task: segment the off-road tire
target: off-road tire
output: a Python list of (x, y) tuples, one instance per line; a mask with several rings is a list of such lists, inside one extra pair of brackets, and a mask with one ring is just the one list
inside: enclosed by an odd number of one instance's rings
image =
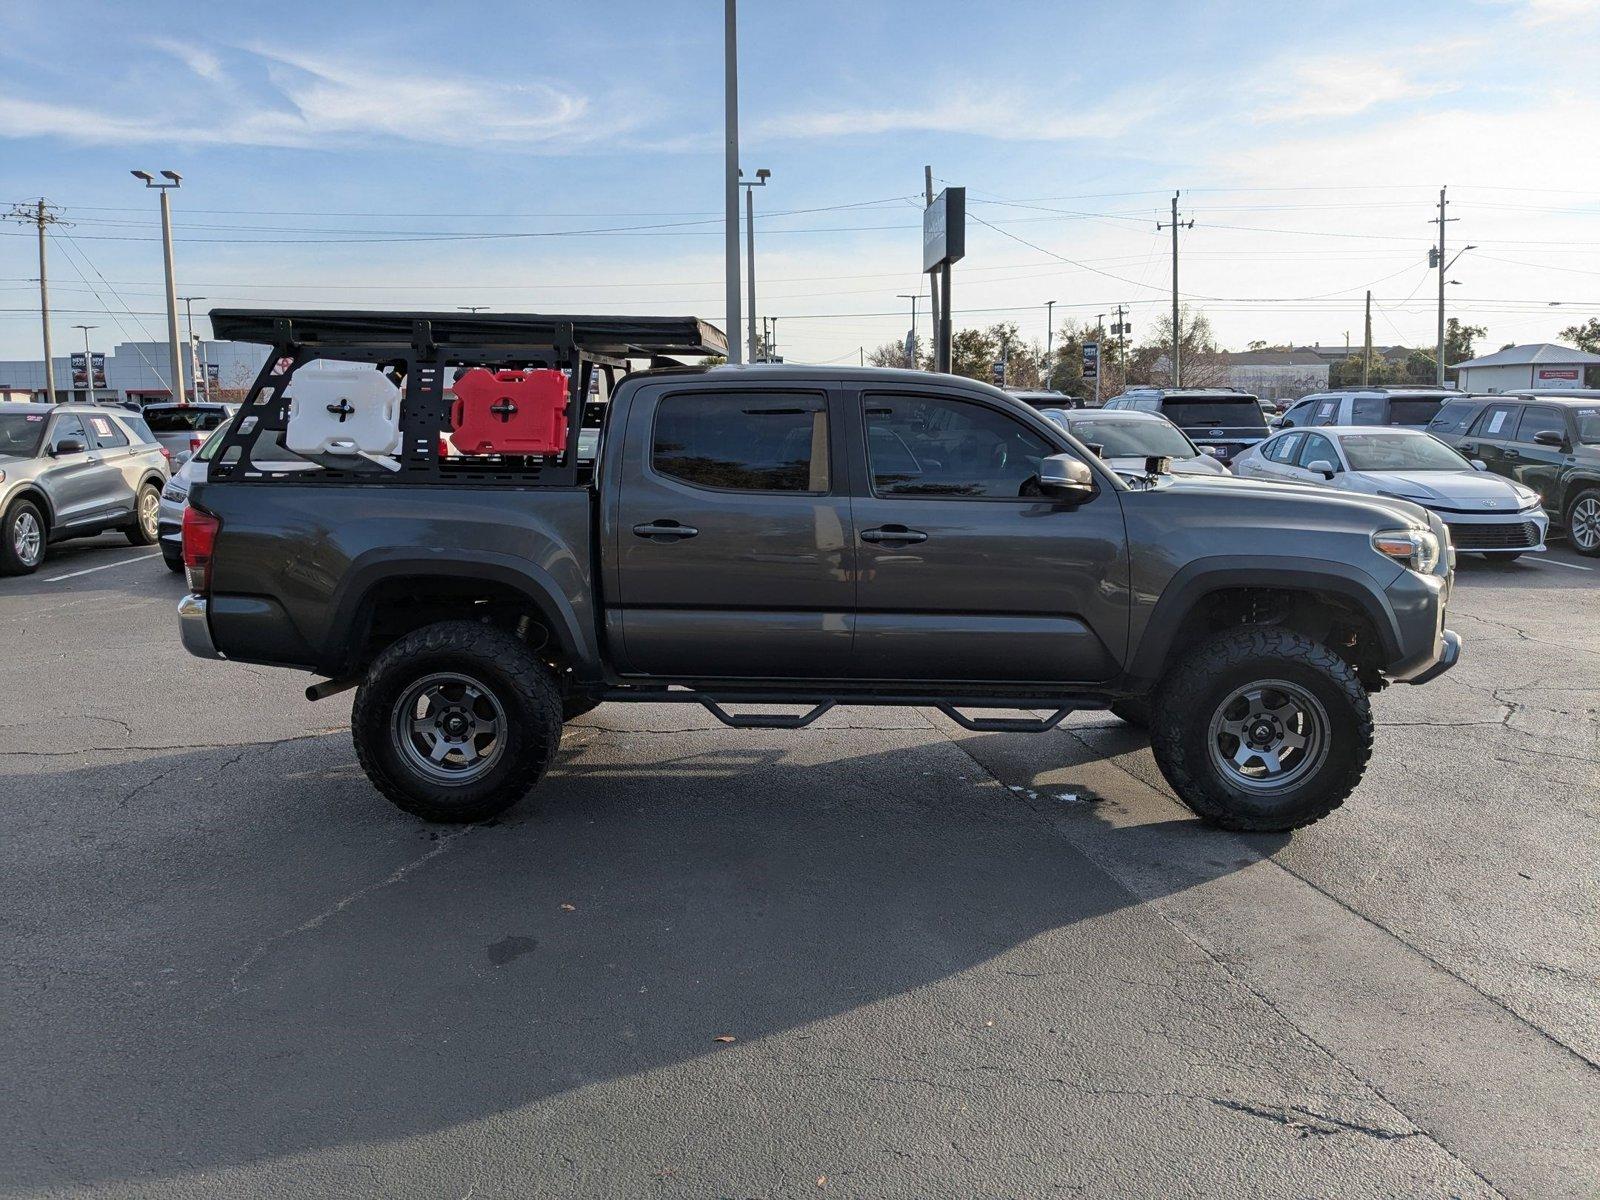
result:
[[(153, 545), (159, 540), (159, 527), (154, 512), (159, 510), (160, 498), (160, 487), (148, 482), (141, 486), (136, 494), (133, 522), (122, 530), (129, 543), (133, 545)], [(147, 529), (140, 515), (147, 503), (153, 504), (153, 512), (150, 525)], [(153, 503), (146, 498), (153, 497)]]
[(1146, 728), (1150, 725), (1151, 709), (1151, 697), (1126, 698), (1110, 704), (1110, 712), (1126, 723), (1138, 728)]
[(1595, 539), (1593, 544), (1585, 548), (1573, 534), (1573, 527), (1575, 515), (1580, 504), (1588, 500), (1600, 505), (1600, 489), (1590, 488), (1580, 492), (1569, 504), (1565, 518), (1568, 544), (1574, 552), (1587, 557), (1600, 557), (1600, 538)]
[[(1277, 628), (1256, 626), (1221, 632), (1182, 659), (1168, 672), (1156, 697), (1151, 725), (1152, 750), (1158, 766), (1178, 797), (1207, 823), (1230, 830), (1271, 832), (1293, 830), (1313, 823), (1339, 807), (1360, 782), (1371, 754), (1374, 734), (1369, 698), (1354, 669), (1333, 651), (1303, 635)], [(1230, 694), (1254, 681), (1279, 679), (1306, 689), (1321, 705), (1327, 717), (1327, 752), (1317, 769), (1276, 792), (1260, 795), (1231, 782), (1214, 763), (1209, 748), (1212, 716)]]
[[(406, 635), (378, 654), (357, 691), (352, 712), (352, 736), (360, 765), (372, 784), (400, 808), (432, 823), (471, 823), (494, 817), (518, 802), (540, 779), (557, 752), (562, 731), (561, 691), (553, 674), (522, 641), (503, 629), (471, 621), (454, 620), (430, 625)], [(395, 709), (412, 683), (436, 672), (465, 672), (491, 691), (505, 713), (505, 748), (485, 776), (459, 786), (431, 780), (406, 763), (390, 734)]]
[(564, 722), (568, 722), (593, 710), (600, 705), (601, 700), (579, 693), (568, 693), (562, 699), (562, 716)]
[[(30, 574), (37, 570), (44, 560), (47, 550), (44, 540), (47, 536), (47, 527), (42, 512), (32, 500), (18, 498), (5, 512), (0, 522), (0, 576), (12, 576)], [(30, 515), (39, 531), (40, 540), (37, 557), (31, 561), (26, 560), (18, 552), (16, 546), (17, 523), (24, 518), (24, 514)]]

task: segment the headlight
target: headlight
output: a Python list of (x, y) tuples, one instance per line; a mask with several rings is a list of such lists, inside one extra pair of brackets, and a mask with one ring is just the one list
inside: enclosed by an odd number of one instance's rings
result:
[(1542, 503), (1542, 494), (1517, 484), (1515, 488), (1515, 493), (1525, 509)]
[(187, 489), (175, 481), (168, 483), (162, 492), (163, 499), (174, 502), (180, 502), (186, 500), (187, 494)]
[(0, 469), (0, 483), (4, 482), (6, 478), (6, 475), (4, 471)]
[(1420, 574), (1431, 574), (1440, 561), (1440, 544), (1438, 539), (1430, 530), (1414, 529), (1380, 531), (1371, 535), (1371, 543), (1374, 549)]

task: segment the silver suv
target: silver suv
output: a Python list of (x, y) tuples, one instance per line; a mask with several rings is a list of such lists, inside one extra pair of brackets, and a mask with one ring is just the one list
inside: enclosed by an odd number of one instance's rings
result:
[(152, 545), (156, 540), (160, 492), (168, 476), (167, 456), (138, 417), (93, 405), (0, 404), (0, 575), (30, 574), (44, 561), (47, 544), (115, 529), (123, 531), (133, 545)]

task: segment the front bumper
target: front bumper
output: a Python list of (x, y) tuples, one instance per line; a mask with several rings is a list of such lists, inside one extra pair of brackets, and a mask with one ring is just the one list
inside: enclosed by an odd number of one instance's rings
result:
[(1446, 629), (1441, 631), (1442, 649), (1436, 662), (1405, 682), (1415, 685), (1427, 683), (1441, 675), (1457, 664), (1461, 650), (1461, 637), (1452, 630)]
[(216, 648), (211, 635), (208, 619), (208, 603), (205, 597), (191, 593), (184, 596), (179, 602), (178, 611), (182, 644), (189, 653), (202, 658), (219, 659), (223, 657)]

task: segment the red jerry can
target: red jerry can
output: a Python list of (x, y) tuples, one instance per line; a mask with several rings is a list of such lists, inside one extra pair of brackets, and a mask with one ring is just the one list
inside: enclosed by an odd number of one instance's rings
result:
[(548, 369), (491, 371), (485, 368), (472, 368), (454, 382), (455, 399), (450, 412), (453, 445), (458, 452), (471, 455), (538, 455), (558, 453), (565, 449), (567, 438), (567, 380), (561, 371)]

